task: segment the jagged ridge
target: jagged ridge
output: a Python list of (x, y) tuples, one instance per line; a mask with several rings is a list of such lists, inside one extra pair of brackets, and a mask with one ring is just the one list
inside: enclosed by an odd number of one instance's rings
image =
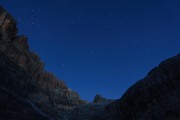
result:
[[(26, 97), (30, 99), (37, 105), (46, 112), (52, 114), (57, 113), (57, 111), (62, 111), (84, 103), (84, 101), (82, 101), (77, 93), (69, 89), (64, 82), (64, 81), (58, 79), (51, 73), (44, 70), (44, 64), (40, 59), (37, 54), (31, 51), (28, 44), (28, 40), (26, 36), (21, 35), (17, 35), (18, 31), (16, 23), (12, 16), (1, 7), (0, 8), (0, 51), (9, 59), (11, 59), (8, 64), (4, 65), (7, 67), (12, 64), (10, 63), (15, 60), (16, 65), (15, 69), (20, 69), (22, 73), (23, 76), (23, 74), (27, 74), (32, 78), (31, 80), (24, 78), (26, 79), (18, 79), (14, 81), (7, 81), (5, 77), (1, 75), (1, 83), (5, 81), (6, 83), (3, 87), (7, 88), (12, 84), (14, 85), (10, 87), (16, 86), (16, 84), (21, 83), (18, 87), (20, 88), (14, 88), (10, 90), (15, 91), (18, 89), (22, 91), (27, 91), (26, 93)], [(35, 92), (31, 92), (28, 88), (26, 82), (32, 82), (35, 86), (39, 90)], [(11, 73), (10, 76), (14, 76), (17, 74), (15, 73)], [(0, 71), (3, 72), (4, 68)]]
[(174, 57), (167, 60), (163, 62), (157, 67), (150, 71), (147, 76), (143, 79), (139, 81), (127, 90), (127, 91), (123, 96), (123, 97), (109, 105), (106, 108), (107, 111), (112, 113), (111, 115), (111, 119), (114, 120), (179, 120), (180, 116), (180, 55), (178, 55)]

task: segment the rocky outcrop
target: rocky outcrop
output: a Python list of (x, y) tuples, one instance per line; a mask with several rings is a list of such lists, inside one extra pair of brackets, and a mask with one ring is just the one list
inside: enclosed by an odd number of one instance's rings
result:
[(65, 119), (66, 120), (108, 120), (108, 119), (111, 114), (110, 112), (106, 111), (105, 107), (109, 104), (113, 102), (115, 100), (111, 99), (107, 99), (98, 94), (95, 97), (93, 102), (82, 105), (80, 105), (76, 107), (75, 107), (66, 114)]
[(83, 105), (78, 106), (71, 110), (71, 112), (70, 110), (68, 114), (66, 114), (65, 119), (66, 120), (108, 120), (107, 118), (112, 114), (106, 111), (105, 110), (106, 105), (110, 104), (113, 101), (105, 101), (107, 102), (95, 103), (91, 103)]
[(109, 117), (113, 120), (179, 120), (180, 118), (180, 55), (178, 55), (174, 57), (167, 60), (163, 62), (157, 67), (150, 71), (147, 76), (143, 79), (139, 81), (134, 85), (128, 89), (126, 93), (118, 100), (114, 102), (106, 107), (106, 111), (110, 112), (111, 113), (111, 117)]
[(3, 120), (33, 120), (31, 119), (40, 120), (47, 120), (49, 119), (48, 115), (45, 115), (45, 112), (43, 115), (34, 109), (33, 108), (27, 101), (28, 99), (29, 101), (28, 95), (31, 93), (38, 93), (40, 90), (35, 83), (35, 79), (34, 79), (23, 69), (18, 65), (17, 65), (16, 61), (11, 58), (7, 56), (2, 52), (0, 50), (0, 84), (0, 119)]
[[(49, 114), (49, 115), (53, 115), (57, 116), (65, 110), (70, 109), (75, 106), (85, 103), (82, 101), (77, 93), (71, 90), (66, 86), (65, 82), (57, 78), (51, 73), (44, 70), (44, 63), (40, 59), (38, 55), (30, 50), (27, 37), (22, 35), (17, 35), (18, 30), (16, 24), (16, 22), (10, 14), (1, 7), (0, 8), (0, 54), (2, 68), (4, 66), (0, 71), (0, 76), (1, 86), (11, 91), (20, 96), (30, 100), (45, 112)], [(10, 69), (6, 71), (6, 67)], [(8, 79), (9, 76), (12, 79)]]
[(14, 38), (15, 37), (16, 37), (18, 31), (16, 26), (16, 22), (8, 12), (7, 14), (7, 10), (6, 12), (1, 6), (0, 9), (0, 27), (3, 33), (4, 32), (3, 36), (4, 35), (10, 39)]
[(107, 99), (98, 94), (94, 97), (94, 101), (92, 102), (97, 103), (101, 103), (107, 101)]

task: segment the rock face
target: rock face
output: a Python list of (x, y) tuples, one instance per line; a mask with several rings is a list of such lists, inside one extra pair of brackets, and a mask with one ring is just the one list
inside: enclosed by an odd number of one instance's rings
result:
[(101, 103), (107, 101), (106, 98), (105, 98), (100, 95), (98, 93), (95, 97), (93, 102), (96, 103)]
[(167, 60), (163, 62), (157, 67), (150, 71), (146, 77), (138, 82), (127, 90), (127, 91), (123, 96), (123, 97), (107, 106), (106, 107), (106, 111), (110, 112), (111, 113), (111, 117), (109, 117), (113, 120), (179, 120), (180, 118), (180, 55), (178, 55), (174, 57)]
[[(2, 87), (9, 90), (14, 93), (26, 99), (29, 99), (40, 108), (45, 112), (52, 115), (59, 115), (58, 112), (63, 111), (67, 109), (71, 109), (73, 107), (84, 103), (76, 92), (69, 90), (64, 81), (58, 79), (51, 73), (44, 70), (44, 63), (40, 59), (37, 54), (31, 51), (28, 44), (28, 40), (26, 36), (17, 35), (18, 30), (16, 26), (16, 22), (10, 14), (5, 11), (1, 6), (0, 9), (0, 54), (2, 68), (4, 66), (0, 71), (0, 79)], [(11, 75), (11, 79), (7, 78)]]
[(37, 120), (49, 120), (49, 118), (41, 114), (35, 110), (34, 110), (30, 104), (25, 101), (20, 99), (20, 98), (6, 90), (2, 88), (0, 88), (0, 104), (1, 102), (0, 106), (1, 110), (0, 108), (0, 119), (3, 120), (34, 120), (32, 119)]
[(18, 65), (17, 66), (16, 61), (10, 58), (0, 51), (0, 84), (0, 119), (3, 120), (30, 120), (34, 119), (41, 120), (48, 120), (49, 118), (43, 114), (39, 113), (39, 111), (36, 111), (28, 101), (31, 100), (28, 98), (28, 94), (31, 93), (37, 93), (40, 91), (36, 84), (34, 84), (35, 80), (25, 71)]
[(109, 117), (110, 113), (105, 111), (106, 104), (107, 105), (111, 103), (110, 101), (105, 101), (107, 102), (97, 103), (91, 103), (83, 105), (78, 106), (73, 109), (69, 112), (65, 118), (67, 118), (64, 120), (108, 120), (107, 118)]

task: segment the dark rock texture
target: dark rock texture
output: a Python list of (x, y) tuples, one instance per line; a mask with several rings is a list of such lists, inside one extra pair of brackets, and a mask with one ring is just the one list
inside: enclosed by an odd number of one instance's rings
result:
[(157, 67), (150, 71), (147, 76), (143, 79), (139, 81), (134, 85), (128, 89), (126, 93), (118, 100), (107, 106), (106, 107), (106, 111), (109, 111), (111, 114), (111, 120), (179, 120), (180, 118), (180, 55), (178, 55), (174, 57), (167, 60), (163, 62)]
[(107, 99), (98, 94), (95, 97), (93, 102), (91, 103), (89, 103), (82, 105), (77, 106), (72, 109), (73, 110), (67, 111), (67, 113), (65, 117), (64, 115), (65, 119), (66, 120), (108, 120), (111, 114), (110, 112), (106, 111), (105, 107), (109, 104), (113, 102), (115, 100), (111, 99)]
[(0, 84), (0, 119), (3, 120), (33, 120), (31, 119), (43, 120), (50, 119), (42, 112), (40, 112), (33, 108), (31, 104), (27, 101), (31, 101), (28, 98), (29, 93), (34, 93), (39, 92), (39, 90), (37, 86), (34, 82), (35, 80), (28, 74), (19, 66), (18, 66), (14, 60), (8, 57), (2, 52), (0, 50)]
[(113, 101), (105, 101), (107, 102), (95, 103), (91, 103), (83, 105), (78, 106), (73, 109), (67, 114), (66, 113), (65, 120), (108, 120), (108, 118), (110, 115), (110, 113), (106, 111), (105, 110), (106, 105), (110, 104)]
[[(18, 30), (16, 24), (16, 22), (10, 14), (1, 7), (0, 8), (0, 69), (0, 81), (1, 85), (0, 86), (16, 95), (29, 100), (35, 105), (37, 106), (47, 114), (51, 116), (57, 116), (57, 118), (61, 118), (63, 111), (70, 109), (75, 106), (79, 105), (84, 104), (84, 101), (80, 99), (79, 95), (75, 92), (69, 89), (63, 81), (58, 79), (51, 73), (44, 70), (44, 63), (40, 59), (38, 55), (30, 50), (27, 37), (21, 35), (17, 35)], [(7, 104), (11, 104), (10, 99), (7, 99)], [(6, 99), (2, 99), (0, 102), (5, 103)], [(4, 107), (1, 107), (0, 110), (3, 111)], [(21, 103), (18, 101), (17, 107)], [(21, 115), (18, 112), (17, 115)], [(27, 104), (33, 104), (29, 103), (24, 103)], [(2, 88), (0, 90), (2, 93)], [(23, 102), (22, 108), (24, 104)], [(16, 99), (11, 99), (14, 100)], [(1, 120), (1, 115), (0, 118)]]
[(101, 103), (107, 101), (107, 99), (98, 94), (94, 97), (94, 101), (92, 102), (97, 103)]
[(50, 120), (48, 119), (50, 118), (45, 115), (40, 113), (34, 109), (32, 107), (30, 104), (20, 97), (10, 92), (4, 88), (0, 87), (0, 119), (3, 120)]

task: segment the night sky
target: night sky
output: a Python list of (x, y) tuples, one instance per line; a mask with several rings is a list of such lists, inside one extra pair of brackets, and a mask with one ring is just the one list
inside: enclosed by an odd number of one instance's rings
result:
[(98, 93), (107, 98), (118, 98), (133, 84), (145, 76), (152, 68), (156, 66), (162, 61), (179, 53), (180, 45), (180, 0), (1, 0), (0, 4), (14, 16), (18, 23), (19, 33), (28, 36), (31, 50), (36, 52), (46, 64), (46, 70), (54, 73), (59, 78), (65, 81), (68, 86), (79, 93), (82, 99), (92, 101), (96, 93)]

